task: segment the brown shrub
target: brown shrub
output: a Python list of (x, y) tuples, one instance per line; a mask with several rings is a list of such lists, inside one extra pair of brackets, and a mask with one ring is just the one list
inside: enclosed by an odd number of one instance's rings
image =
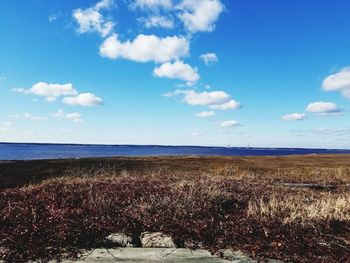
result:
[(150, 171), (146, 174), (134, 174), (130, 172), (96, 171), (75, 171), (68, 177), (51, 179), (40, 184), (22, 188), (0, 191), (0, 247), (6, 248), (1, 256), (6, 262), (22, 262), (37, 259), (47, 260), (54, 258), (78, 256), (79, 249), (107, 245), (105, 237), (114, 232), (137, 235), (144, 231), (160, 231), (172, 235), (178, 246), (183, 246), (189, 239), (194, 249), (199, 242), (214, 252), (221, 248), (231, 247), (242, 250), (257, 258), (273, 258), (301, 262), (347, 262), (350, 249), (348, 241), (350, 236), (349, 209), (349, 194), (343, 191), (332, 194), (328, 192), (319, 192), (310, 190), (296, 191), (277, 185), (271, 184), (271, 180), (245, 180), (259, 175), (259, 171), (246, 171), (242, 176), (238, 170), (227, 167), (215, 173), (197, 170), (188, 172), (160, 169)]

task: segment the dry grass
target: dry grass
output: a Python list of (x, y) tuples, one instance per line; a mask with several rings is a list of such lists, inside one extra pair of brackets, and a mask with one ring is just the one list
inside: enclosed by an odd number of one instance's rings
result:
[(335, 221), (350, 222), (350, 193), (347, 192), (334, 194), (332, 193), (313, 193), (309, 191), (303, 191), (283, 196), (276, 194), (269, 197), (262, 197), (256, 200), (250, 201), (247, 210), (248, 216), (256, 218), (258, 217), (265, 221), (269, 220), (280, 221), (286, 224), (295, 223), (308, 224), (312, 224), (316, 222), (328, 222)]
[(279, 182), (290, 182), (307, 183), (330, 184), (350, 184), (350, 168), (347, 166), (342, 166), (329, 168), (311, 167), (297, 167), (277, 168), (273, 169), (269, 168), (243, 168), (230, 165), (226, 165), (213, 168), (210, 170), (214, 177), (223, 176), (239, 180), (243, 180)]
[[(267, 167), (267, 162), (261, 167), (245, 167), (224, 162), (220, 163), (213, 162), (207, 166), (187, 160), (187, 165), (182, 167), (165, 165), (154, 166), (146, 165), (141, 169), (127, 169), (123, 166), (89, 167), (67, 170), (58, 178), (53, 178), (24, 187), (0, 191), (0, 249), (0, 257), (7, 262), (23, 262), (36, 259), (47, 260), (64, 256), (75, 257), (79, 249), (107, 245), (105, 237), (116, 231), (137, 235), (144, 231), (162, 231), (173, 236), (178, 247), (191, 244), (191, 248), (195, 248), (200, 244), (214, 252), (221, 248), (231, 247), (242, 250), (252, 256), (260, 259), (273, 258), (294, 262), (350, 262), (350, 216), (349, 169), (347, 164), (330, 167), (292, 167), (273, 163), (274, 167)], [(282, 182), (334, 184), (337, 189), (331, 190), (298, 189), (282, 186)]]
[(268, 182), (304, 182), (342, 184), (350, 184), (350, 155), (306, 155), (302, 156), (268, 157), (165, 157), (138, 157), (128, 158), (124, 157), (59, 160), (43, 160), (26, 162), (22, 161), (8, 162), (0, 162), (1, 175), (0, 178), (0, 189), (22, 186), (32, 183), (36, 183), (54, 177), (67, 176), (66, 170), (85, 170), (86, 175), (101, 168), (115, 174), (136, 175), (149, 174), (160, 168), (169, 172), (177, 173), (177, 171), (188, 172), (206, 172), (211, 174), (215, 177), (218, 175), (225, 175), (236, 179)]

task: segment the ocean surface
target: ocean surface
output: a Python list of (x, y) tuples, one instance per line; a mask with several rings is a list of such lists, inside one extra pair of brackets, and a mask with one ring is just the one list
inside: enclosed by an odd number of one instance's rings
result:
[(125, 156), (157, 156), (180, 155), (222, 156), (261, 156), (265, 155), (272, 156), (280, 156), (298, 154), (350, 154), (350, 150), (320, 149), (286, 148), (258, 148), (236, 147), (211, 147), (189, 146), (163, 146), (149, 145), (145, 146), (125, 145), (84, 145), (62, 144), (35, 144), (13, 143), (0, 143), (0, 160), (23, 160), (46, 159), (82, 158), (89, 157), (102, 157)]

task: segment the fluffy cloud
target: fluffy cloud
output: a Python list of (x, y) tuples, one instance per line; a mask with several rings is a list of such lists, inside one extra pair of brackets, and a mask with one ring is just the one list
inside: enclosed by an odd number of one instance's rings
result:
[(95, 3), (97, 4), (93, 7), (97, 10), (108, 8), (112, 6), (113, 2), (113, 0), (102, 0), (97, 3)]
[(179, 18), (183, 23), (186, 29), (192, 33), (200, 31), (205, 32), (209, 32), (215, 30), (215, 24), (220, 14), (224, 9), (224, 7), (220, 0), (183, 0), (180, 4), (175, 7), (181, 12), (178, 15)]
[(338, 107), (335, 103), (331, 102), (315, 102), (311, 103), (307, 106), (306, 111), (309, 112), (323, 115), (332, 114), (336, 114), (341, 112), (342, 110), (338, 108)]
[(36, 116), (26, 112), (24, 115), (24, 117), (30, 120), (38, 121), (42, 120), (46, 120), (47, 118), (48, 117)]
[(89, 106), (96, 106), (101, 105), (103, 104), (103, 100), (100, 98), (91, 93), (82, 93), (78, 95), (73, 97), (67, 97), (63, 99), (63, 103), (70, 105)]
[(173, 28), (173, 20), (165, 19), (165, 17), (158, 15), (163, 11), (170, 12), (176, 15), (180, 20), (188, 31), (193, 33), (198, 32), (209, 32), (215, 30), (215, 23), (221, 13), (224, 9), (224, 6), (220, 0), (185, 0), (177, 1), (180, 3), (174, 7), (172, 0), (136, 0), (130, 5), (132, 9), (138, 8), (144, 11), (147, 11), (155, 16), (145, 21), (149, 24), (145, 27), (160, 26), (168, 28)]
[(238, 122), (234, 120), (228, 120), (230, 121), (225, 121), (221, 123), (220, 122), (220, 127), (226, 128), (239, 126), (239, 122)]
[(17, 89), (12, 89), (12, 91), (24, 94), (32, 94), (40, 96), (46, 97), (46, 100), (50, 102), (55, 100), (57, 97), (71, 95), (76, 95), (77, 93), (78, 92), (74, 89), (72, 84), (71, 83), (63, 84), (51, 84), (44, 82), (39, 82), (35, 84), (29, 89), (25, 89), (21, 88)]
[[(241, 103), (234, 101), (236, 100), (232, 100), (230, 95), (223, 91), (201, 92), (197, 92), (194, 90), (176, 90), (172, 95), (182, 94), (185, 96), (184, 97), (183, 101), (189, 105), (208, 106), (213, 109), (219, 109), (224, 110), (233, 109), (237, 109), (241, 107)], [(169, 97), (169, 94), (166, 95)]]
[(200, 55), (200, 59), (208, 66), (214, 63), (218, 62), (218, 58), (216, 54), (214, 53), (208, 53)]
[(76, 95), (77, 93), (78, 92), (74, 89), (72, 84), (71, 83), (65, 84), (50, 84), (43, 82), (38, 82), (31, 87), (29, 91), (34, 95), (43, 96), (47, 98), (47, 100), (52, 100), (56, 98), (56, 97), (68, 95)]
[(181, 93), (185, 94), (185, 98), (184, 99), (185, 102), (191, 105), (219, 105), (225, 103), (230, 97), (231, 96), (223, 91), (203, 92), (199, 93), (193, 90), (178, 90), (177, 93)]
[(196, 117), (207, 118), (205, 117), (210, 117), (215, 115), (215, 112), (213, 111), (201, 111), (203, 112), (199, 112), (195, 114)]
[(67, 114), (61, 109), (58, 110), (58, 111), (52, 114), (55, 117), (59, 118), (63, 118), (69, 120), (73, 122), (78, 123), (82, 122), (82, 116), (78, 113), (67, 113)]
[(283, 116), (282, 119), (286, 121), (293, 121), (300, 120), (304, 120), (306, 116), (307, 115), (303, 113), (299, 114), (301, 113), (291, 113), (293, 114), (288, 114)]
[(186, 64), (181, 61), (176, 61), (172, 63), (168, 62), (163, 64), (159, 67), (155, 68), (153, 72), (156, 77), (162, 78), (179, 79), (185, 81), (188, 86), (190, 86), (197, 82), (200, 78), (199, 73), (198, 75), (197, 69), (192, 68), (189, 64)]
[(91, 93), (81, 93), (80, 95), (71, 83), (63, 84), (49, 84), (45, 82), (39, 82), (35, 84), (29, 89), (22, 89), (24, 88), (16, 89), (12, 89), (12, 91), (24, 94), (32, 94), (45, 97), (48, 102), (55, 101), (58, 97), (69, 96), (62, 99), (65, 104), (73, 105), (90, 106), (102, 105), (103, 103), (102, 99), (98, 97)]
[(161, 28), (172, 29), (174, 26), (174, 21), (172, 17), (164, 16), (154, 15), (152, 16), (139, 18), (138, 21), (143, 24), (146, 28), (153, 28), (151, 27)]
[(170, 9), (173, 7), (172, 0), (135, 0), (135, 1), (132, 5), (132, 7), (136, 8), (137, 7), (143, 9), (148, 9), (155, 10), (161, 8), (166, 9)]
[(347, 67), (336, 73), (332, 74), (324, 79), (322, 83), (323, 90), (328, 91), (340, 91), (345, 97), (350, 98), (350, 67)]
[(236, 109), (241, 108), (241, 104), (238, 102), (234, 100), (230, 100), (224, 103), (220, 104), (218, 104), (210, 105), (210, 108), (214, 109), (225, 110)]
[(152, 35), (146, 35), (140, 34), (132, 41), (121, 42), (115, 33), (104, 41), (100, 47), (100, 55), (112, 59), (122, 58), (139, 62), (146, 62), (153, 61), (159, 63), (161, 63), (187, 56), (189, 51), (189, 41), (183, 37), (174, 36), (162, 38)]
[(73, 10), (72, 16), (78, 24), (77, 33), (95, 32), (99, 33), (103, 37), (108, 36), (112, 31), (114, 26), (114, 22), (105, 19), (99, 10), (110, 8), (113, 2), (112, 0), (102, 0), (92, 7), (87, 9), (77, 9)]

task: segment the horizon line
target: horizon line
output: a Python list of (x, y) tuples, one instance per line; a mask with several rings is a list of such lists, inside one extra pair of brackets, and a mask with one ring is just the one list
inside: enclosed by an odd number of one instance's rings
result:
[(65, 145), (70, 146), (68, 145), (75, 146), (118, 146), (141, 147), (151, 146), (162, 147), (187, 147), (210, 148), (235, 148), (258, 149), (289, 149), (312, 150), (329, 150), (350, 151), (350, 148), (331, 148), (297, 147), (275, 147), (271, 146), (267, 147), (259, 146), (234, 146), (202, 145), (185, 145), (163, 144), (119, 144), (97, 143), (71, 143), (49, 142), (4, 142), (0, 141), (0, 144), (22, 144), (45, 145)]

